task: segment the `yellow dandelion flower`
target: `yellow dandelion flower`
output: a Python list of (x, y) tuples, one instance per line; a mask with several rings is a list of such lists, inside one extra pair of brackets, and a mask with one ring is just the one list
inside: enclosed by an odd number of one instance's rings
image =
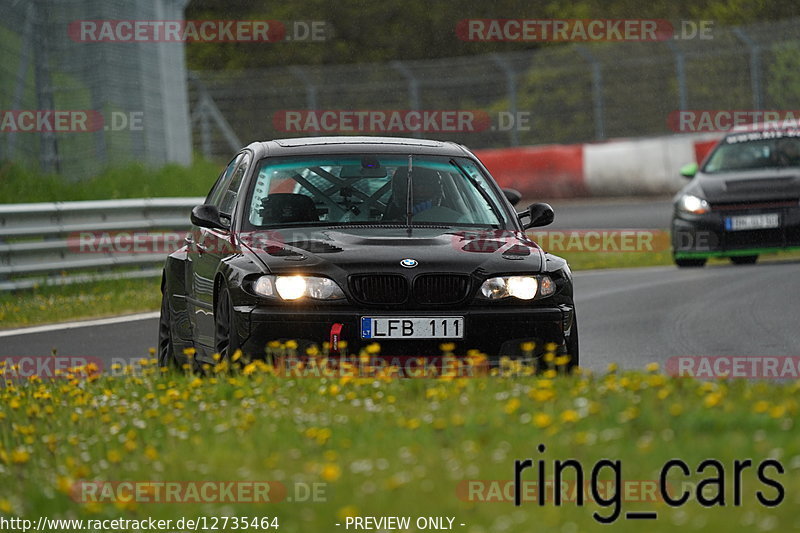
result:
[(722, 396), (720, 393), (712, 393), (707, 395), (706, 395), (703, 402), (705, 407), (710, 408), (717, 406), (721, 402)]
[(122, 458), (121, 454), (116, 450), (110, 450), (107, 454), (107, 458), (110, 463), (115, 464), (121, 462)]
[(323, 454), (324, 459), (329, 462), (331, 462), (335, 461), (338, 457), (338, 453), (334, 450), (326, 450)]
[(610, 373), (615, 373), (618, 369), (619, 368), (617, 363), (609, 363), (607, 367), (607, 372)]
[(654, 362), (650, 362), (652, 363), (647, 364), (645, 368), (647, 372), (654, 373), (658, 371), (660, 367), (659, 363)]
[(298, 348), (298, 343), (294, 340), (290, 340), (286, 342), (286, 347), (291, 350), (294, 350)]
[(328, 482), (332, 482), (338, 480), (341, 475), (341, 470), (339, 466), (335, 464), (329, 463), (324, 465), (321, 471), (320, 475), (324, 480)]
[(455, 343), (449, 342), (447, 343), (441, 343), (439, 347), (442, 352), (447, 353), (451, 352), (456, 349), (455, 348)]
[(753, 407), (753, 411), (756, 413), (762, 413), (766, 412), (769, 408), (769, 404), (767, 401), (761, 400), (757, 402), (756, 402)]
[(533, 425), (539, 428), (546, 428), (552, 424), (552, 420), (551, 416), (545, 413), (537, 413), (532, 420)]
[(520, 400), (517, 398), (512, 398), (505, 404), (504, 410), (506, 414), (510, 415), (517, 411), (521, 404)]
[(520, 347), (521, 351), (530, 353), (534, 350), (536, 346), (534, 342), (524, 342), (520, 344)]
[(560, 356), (556, 357), (555, 362), (556, 366), (564, 366), (568, 364), (572, 358), (568, 355), (562, 355), (564, 356)]
[(146, 458), (152, 461), (156, 460), (158, 457), (158, 453), (156, 449), (152, 446), (148, 446), (144, 451), (144, 454)]
[(555, 394), (553, 390), (549, 389), (532, 389), (528, 394), (531, 399), (537, 402), (545, 402), (550, 400), (554, 398)]
[(784, 417), (786, 413), (786, 407), (783, 405), (776, 405), (769, 410), (769, 414), (771, 418), (775, 418), (775, 419)]
[(6, 499), (2, 499), (1, 501), (0, 499), (0, 512), (4, 513), (5, 514), (11, 515), (13, 510), (11, 503), (7, 500)]
[(670, 406), (669, 411), (670, 415), (674, 416), (678, 416), (683, 413), (683, 408), (681, 404), (679, 403), (674, 403)]
[(19, 447), (12, 451), (10, 457), (12, 463), (17, 464), (24, 464), (29, 461), (31, 456), (29, 452), (23, 448)]
[(561, 420), (566, 423), (572, 423), (577, 422), (580, 418), (578, 412), (570, 409), (563, 412), (560, 416)]
[(337, 513), (337, 517), (341, 520), (346, 520), (346, 518), (359, 516), (359, 512), (358, 508), (353, 505), (350, 505), (340, 508)]

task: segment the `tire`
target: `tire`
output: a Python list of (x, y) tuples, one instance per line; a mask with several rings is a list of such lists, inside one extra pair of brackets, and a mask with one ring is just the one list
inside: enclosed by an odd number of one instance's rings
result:
[(568, 371), (574, 369), (572, 368), (578, 367), (580, 363), (579, 350), (579, 345), (578, 328), (577, 317), (573, 309), (573, 322), (570, 335), (566, 343), (567, 355), (569, 355), (571, 359), (567, 366)]
[(745, 265), (756, 264), (758, 257), (758, 255), (748, 255), (746, 256), (734, 256), (730, 257), (731, 262), (736, 265)]
[(230, 297), (229, 290), (223, 286), (220, 290), (216, 303), (214, 315), (215, 327), (214, 344), (215, 352), (220, 354), (220, 362), (228, 359), (240, 348), (238, 337), (236, 333), (235, 321), (233, 307)]
[(171, 321), (169, 303), (169, 295), (165, 287), (162, 299), (159, 321), (158, 342), (157, 347), (158, 361), (159, 367), (178, 368), (178, 362), (175, 356), (175, 348), (172, 340)]
[(679, 259), (675, 258), (674, 261), (676, 265), (680, 268), (700, 268), (706, 265), (707, 260), (706, 258), (690, 259)]

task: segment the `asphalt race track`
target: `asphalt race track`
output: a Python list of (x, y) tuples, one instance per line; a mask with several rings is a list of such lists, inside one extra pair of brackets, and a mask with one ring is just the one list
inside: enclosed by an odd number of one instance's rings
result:
[[(627, 367), (640, 367), (654, 361), (664, 364), (671, 356), (800, 356), (800, 306), (797, 299), (797, 277), (800, 261), (786, 261), (746, 266), (720, 265), (693, 270), (663, 267), (575, 272), (576, 301), (580, 328), (582, 366), (602, 370), (611, 361)], [(48, 355), (55, 349), (59, 355), (101, 357), (109, 364), (146, 356), (156, 341), (156, 312), (132, 317), (88, 322), (87, 326), (41, 330), (23, 334), (0, 331), (0, 356)], [(665, 228), (669, 219), (669, 201), (577, 203), (556, 207), (558, 228)]]

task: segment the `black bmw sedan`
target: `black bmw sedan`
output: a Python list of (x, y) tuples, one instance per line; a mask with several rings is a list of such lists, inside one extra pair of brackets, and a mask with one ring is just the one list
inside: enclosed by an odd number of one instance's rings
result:
[(760, 254), (800, 247), (800, 130), (796, 125), (778, 124), (746, 126), (728, 133), (716, 146), (699, 169), (696, 164), (688, 165), (681, 170), (682, 175), (693, 179), (674, 197), (674, 212), (672, 222), (672, 240), (674, 260), (678, 267), (702, 267), (709, 257), (726, 257), (736, 264), (754, 264)]
[(267, 343), (295, 341), (300, 350), (324, 346), (333, 357), (346, 345), (350, 354), (378, 341), (382, 355), (437, 356), (444, 342), (457, 357), (475, 349), (490, 357), (540, 357), (545, 349), (578, 364), (578, 338), (571, 272), (565, 260), (547, 253), (525, 235), (525, 229), (551, 223), (554, 215), (549, 205), (537, 202), (518, 214), (512, 206), (521, 198), (516, 191), (500, 189), (481, 162), (465, 147), (453, 143), (414, 139), (367, 137), (293, 138), (253, 143), (240, 151), (219, 176), (203, 204), (192, 209), (192, 227), (184, 246), (167, 257), (162, 276), (162, 301), (158, 348), (161, 365), (184, 365), (186, 349), (193, 348), (196, 361), (213, 363), (215, 353), (224, 359), (239, 350), (252, 357), (264, 356)]

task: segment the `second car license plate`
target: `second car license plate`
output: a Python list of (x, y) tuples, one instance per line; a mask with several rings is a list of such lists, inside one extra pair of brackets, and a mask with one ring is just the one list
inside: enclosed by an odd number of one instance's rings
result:
[(727, 217), (725, 220), (725, 229), (728, 231), (735, 231), (761, 229), (776, 228), (780, 226), (779, 216), (776, 212), (775, 214), (768, 214), (750, 215)]
[(460, 339), (464, 337), (464, 317), (361, 317), (361, 339)]

